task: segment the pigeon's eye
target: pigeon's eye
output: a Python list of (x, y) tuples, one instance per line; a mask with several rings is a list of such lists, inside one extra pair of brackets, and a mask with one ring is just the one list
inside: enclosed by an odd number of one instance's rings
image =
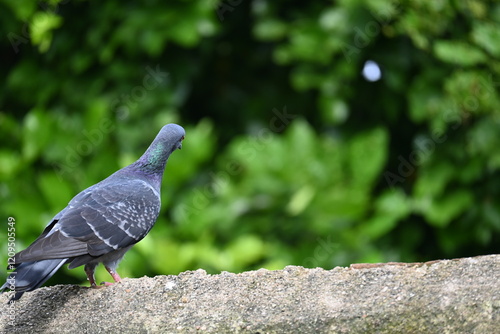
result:
[(181, 141), (184, 140), (185, 137), (183, 135), (181, 138)]

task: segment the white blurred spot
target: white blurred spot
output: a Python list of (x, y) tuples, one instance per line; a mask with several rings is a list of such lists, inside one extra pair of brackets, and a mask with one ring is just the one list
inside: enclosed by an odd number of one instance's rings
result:
[(371, 60), (369, 60), (365, 62), (364, 67), (362, 71), (362, 73), (364, 77), (367, 81), (374, 82), (380, 80), (382, 75), (381, 70), (378, 64)]
[(199, 33), (203, 36), (212, 36), (216, 31), (216, 27), (214, 23), (207, 19), (202, 19), (197, 22), (197, 29)]
[(165, 285), (165, 289), (170, 290), (172, 290), (176, 285), (176, 283), (171, 281), (168, 281)]

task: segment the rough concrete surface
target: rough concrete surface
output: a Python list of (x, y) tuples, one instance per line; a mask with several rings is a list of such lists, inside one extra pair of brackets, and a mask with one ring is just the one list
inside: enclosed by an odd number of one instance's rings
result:
[(235, 274), (224, 272), (217, 275), (209, 275), (203, 270), (183, 273), (177, 276), (164, 276), (124, 279), (121, 283), (99, 289), (68, 285), (45, 287), (25, 294), (21, 300), (11, 305), (7, 304), (11, 292), (0, 294), (0, 332), (6, 333), (283, 333), (500, 333), (500, 254), (479, 257), (410, 264), (397, 263), (353, 265), (349, 268), (339, 267), (330, 270), (312, 269), (290, 266), (278, 271), (260, 270)]

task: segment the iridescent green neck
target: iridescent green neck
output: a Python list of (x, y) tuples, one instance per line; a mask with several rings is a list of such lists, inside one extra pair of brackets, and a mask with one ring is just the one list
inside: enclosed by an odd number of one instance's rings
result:
[(170, 153), (163, 143), (157, 143), (153, 142), (153, 143), (144, 154), (138, 161), (138, 169), (146, 172), (159, 173), (163, 173), (167, 161)]

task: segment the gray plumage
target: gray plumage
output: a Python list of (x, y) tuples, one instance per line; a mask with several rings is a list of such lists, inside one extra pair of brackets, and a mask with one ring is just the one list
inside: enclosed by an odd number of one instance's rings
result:
[(15, 255), (15, 271), (9, 275), (7, 282), (1, 287), (0, 291), (7, 290), (13, 281), (16, 293), (12, 299), (17, 301), (25, 291), (31, 291), (41, 286), (47, 280), (64, 264), (69, 264), (70, 269), (83, 265), (92, 286), (96, 286), (94, 275), (95, 267), (102, 262), (115, 281), (120, 281), (116, 268), (123, 255), (136, 243), (143, 239), (152, 228), (160, 212), (160, 190), (164, 169), (170, 154), (180, 147), (186, 131), (180, 126), (173, 123), (164, 126), (147, 150), (136, 162), (116, 172), (102, 181), (77, 194), (62, 211), (57, 214), (40, 235), (28, 248)]

